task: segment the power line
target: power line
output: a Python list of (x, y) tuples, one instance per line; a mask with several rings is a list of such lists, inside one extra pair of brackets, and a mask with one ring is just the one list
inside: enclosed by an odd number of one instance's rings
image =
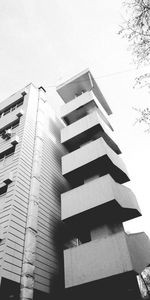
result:
[[(127, 73), (130, 72), (137, 70), (137, 68), (131, 68), (133, 69), (129, 69), (125, 70), (112, 73), (110, 73), (96, 77), (94, 77), (94, 79), (98, 79), (103, 78), (114, 76), (121, 74)], [(59, 85), (58, 84), (56, 85), (51, 85), (45, 86), (46, 89), (51, 88), (55, 88)], [(83, 82), (88, 80), (85, 80), (87, 79), (81, 81), (83, 81)], [(73, 84), (74, 84), (74, 82), (70, 83)]]

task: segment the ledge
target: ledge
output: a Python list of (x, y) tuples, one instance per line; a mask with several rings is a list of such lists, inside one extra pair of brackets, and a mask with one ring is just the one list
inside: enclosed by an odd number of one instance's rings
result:
[(70, 101), (76, 97), (76, 96), (80, 95), (84, 92), (86, 92), (92, 90), (98, 100), (108, 115), (112, 114), (112, 112), (109, 106), (99, 88), (89, 69), (87, 69), (73, 77), (62, 84), (61, 84), (58, 86), (57, 86), (56, 90), (60, 96), (64, 101), (66, 103)]
[(99, 223), (106, 222), (112, 220), (124, 222), (125, 221), (141, 216), (140, 208), (139, 207), (135, 196), (133, 192), (128, 188), (115, 182), (110, 175), (106, 175), (95, 179), (76, 188), (62, 194), (61, 195), (61, 217), (63, 221), (71, 226), (74, 224), (74, 227), (78, 226), (78, 224), (84, 223), (85, 226), (89, 224)]
[(83, 184), (85, 179), (91, 178), (96, 175), (103, 176), (109, 173), (117, 183), (124, 183), (129, 181), (128, 173), (124, 164), (122, 160), (106, 143), (102, 138), (97, 139), (97, 140), (90, 142), (82, 147), (62, 157), (62, 173), (67, 180), (75, 187)]

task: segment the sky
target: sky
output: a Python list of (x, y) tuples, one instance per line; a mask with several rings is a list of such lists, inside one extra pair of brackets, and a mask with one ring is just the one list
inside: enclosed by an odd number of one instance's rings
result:
[(131, 52), (127, 49), (129, 44), (117, 34), (120, 28), (123, 13), (122, 0), (107, 1), (89, 0), (0, 0), (0, 102), (31, 82), (37, 86), (42, 86), (47, 90), (48, 100), (51, 104), (53, 108), (57, 108), (57, 103), (62, 103), (55, 90), (57, 85), (68, 79), (86, 68), (90, 69), (102, 92), (109, 104), (113, 112), (110, 121), (115, 129), (114, 136), (122, 152), (121, 156), (127, 167), (131, 181), (127, 184), (133, 191), (137, 197), (143, 216), (136, 219), (125, 224), (126, 230), (131, 232), (144, 231), (150, 236), (150, 219), (149, 215), (150, 207), (149, 191), (150, 183), (150, 134), (145, 132), (146, 127), (141, 124), (135, 124), (137, 113), (132, 107), (143, 108), (149, 106), (150, 96), (148, 89), (134, 89), (134, 78), (138, 75), (149, 71), (149, 66), (138, 69), (132, 62)]

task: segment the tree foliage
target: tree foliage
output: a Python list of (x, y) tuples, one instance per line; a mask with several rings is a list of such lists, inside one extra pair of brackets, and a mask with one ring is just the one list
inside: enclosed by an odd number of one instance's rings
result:
[(138, 275), (138, 279), (137, 277), (138, 281), (140, 290), (142, 298), (146, 300), (146, 299), (150, 299), (150, 269), (148, 266), (142, 273), (141, 275)]
[(134, 61), (137, 65), (145, 63), (149, 63), (150, 59), (150, 1), (148, 0), (128, 0), (124, 2), (125, 14), (125, 16), (124, 21), (119, 32), (122, 36), (128, 39), (129, 44), (130, 48), (132, 51)]
[(139, 109), (134, 107), (133, 109), (136, 110), (139, 115), (138, 116), (136, 119), (135, 123), (144, 123), (146, 124), (148, 128), (147, 127), (146, 132), (150, 133), (150, 108), (146, 107), (148, 108), (140, 109), (139, 107)]
[[(134, 62), (138, 67), (142, 65), (148, 65), (150, 62), (150, 0), (128, 0), (123, 2), (124, 10), (124, 14), (125, 16), (122, 24), (119, 33), (122, 37), (127, 39), (129, 44), (129, 48), (132, 53)], [(146, 87), (150, 88), (150, 73), (145, 73), (135, 79), (135, 86), (142, 87)], [(136, 109), (140, 113), (140, 117), (136, 119), (139, 122), (145, 122), (148, 126), (150, 132), (150, 108), (145, 108), (144, 110)]]

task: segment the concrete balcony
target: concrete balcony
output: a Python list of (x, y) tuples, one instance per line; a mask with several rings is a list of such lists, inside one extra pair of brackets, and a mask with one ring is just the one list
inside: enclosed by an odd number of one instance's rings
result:
[(113, 177), (116, 182), (121, 183), (128, 182), (129, 178), (124, 164), (120, 157), (109, 147), (103, 139), (102, 137), (98, 139), (89, 143), (78, 149), (62, 157), (62, 173), (67, 180), (75, 187), (80, 185), (84, 183), (84, 180), (92, 177), (96, 175), (102, 176), (109, 173)]
[(103, 138), (108, 145), (118, 154), (122, 153), (121, 152), (119, 148), (116, 143), (115, 143), (111, 137), (111, 133), (109, 129), (100, 117), (97, 111), (95, 111), (77, 121), (66, 127), (61, 130), (61, 143), (65, 145), (66, 148), (70, 151), (72, 151), (80, 147), (80, 145), (89, 141), (89, 140), (96, 139), (100, 137), (104, 137)]
[(75, 229), (77, 225), (82, 223), (86, 224), (92, 224), (100, 222), (104, 221), (105, 222), (112, 220), (119, 221), (123, 222), (141, 215), (139, 207), (135, 196), (132, 191), (128, 188), (115, 182), (110, 175), (105, 175), (105, 176), (95, 179), (76, 188), (62, 194), (61, 197), (61, 217), (65, 222), (71, 226), (75, 225)]
[(126, 238), (130, 255), (132, 261), (133, 269), (134, 269), (136, 273), (140, 274), (144, 269), (146, 267), (149, 265), (150, 265), (150, 241), (148, 237), (144, 232), (139, 232), (141, 233), (138, 233), (126, 235)]
[(87, 69), (82, 72), (78, 74), (62, 84), (61, 84), (57, 87), (57, 91), (60, 96), (64, 101), (66, 103), (74, 99), (75, 97), (80, 95), (88, 91), (90, 91), (92, 90), (95, 95), (95, 96), (104, 109), (107, 113), (109, 115), (112, 113), (110, 108), (104, 97), (101, 92), (91, 73), (89, 69)]
[(148, 266), (150, 262), (150, 242), (148, 238), (145, 233), (140, 233), (137, 235), (127, 235), (122, 231), (113, 234), (107, 237), (91, 241), (87, 243), (81, 245), (64, 251), (64, 259), (65, 281), (65, 287), (68, 288), (73, 287), (87, 283), (96, 281), (113, 276), (121, 274), (125, 274), (128, 272), (135, 272), (138, 274)]
[(66, 104), (61, 107), (60, 116), (65, 122), (67, 124), (71, 124), (76, 121), (87, 115), (92, 111), (97, 110), (99, 111), (99, 114), (103, 120), (112, 131), (113, 129), (111, 125), (107, 119), (105, 115), (102, 111), (102, 108), (99, 102), (92, 91), (89, 91), (82, 94)]

